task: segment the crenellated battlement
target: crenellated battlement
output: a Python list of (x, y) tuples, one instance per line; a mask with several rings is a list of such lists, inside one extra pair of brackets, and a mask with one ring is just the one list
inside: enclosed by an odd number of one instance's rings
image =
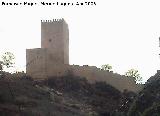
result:
[(41, 20), (41, 23), (50, 23), (59, 22), (63, 22), (64, 20), (62, 17), (61, 19), (57, 19), (49, 20)]

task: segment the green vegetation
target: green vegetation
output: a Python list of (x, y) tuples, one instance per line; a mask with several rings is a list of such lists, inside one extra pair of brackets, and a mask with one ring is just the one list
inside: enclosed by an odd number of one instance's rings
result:
[(142, 78), (139, 73), (138, 70), (134, 69), (132, 69), (128, 70), (125, 74), (125, 76), (132, 77), (133, 77), (136, 83), (140, 83), (142, 80)]
[(14, 61), (15, 57), (13, 53), (9, 52), (5, 52), (1, 57), (2, 59), (1, 64), (2, 70), (4, 66), (7, 68), (11, 67), (16, 63)]
[(13, 53), (9, 52), (5, 52), (1, 57), (0, 64), (0, 76), (3, 77), (4, 76), (3, 72), (4, 68), (8, 68), (13, 67), (13, 66), (15, 63), (14, 59), (15, 61), (15, 57)]
[(160, 116), (160, 104), (155, 104), (157, 105), (154, 105), (148, 108), (143, 112), (142, 116)]
[[(129, 107), (132, 102), (131, 98), (135, 95), (129, 92), (121, 93), (120, 91), (104, 82), (89, 83), (85, 78), (75, 76), (69, 71), (68, 75), (60, 77), (52, 77), (45, 80), (39, 81), (34, 80), (30, 79), (24, 75), (20, 78), (18, 73), (16, 73), (17, 76), (14, 75), (16, 78), (0, 78), (0, 114), (7, 116), (14, 116), (18, 115), (29, 116), (36, 116), (40, 115), (45, 116), (98, 116), (125, 116), (126, 112), (127, 112)], [(12, 73), (11, 75), (6, 75), (6, 77), (10, 76), (13, 77)]]
[(104, 64), (106, 65), (102, 65), (101, 68), (103, 70), (113, 71), (112, 70), (112, 66), (108, 64)]
[(160, 116), (160, 77), (159, 73), (158, 73), (153, 76), (145, 83), (145, 87), (144, 88), (139, 94), (133, 103), (130, 107), (130, 109), (128, 113), (128, 116)]

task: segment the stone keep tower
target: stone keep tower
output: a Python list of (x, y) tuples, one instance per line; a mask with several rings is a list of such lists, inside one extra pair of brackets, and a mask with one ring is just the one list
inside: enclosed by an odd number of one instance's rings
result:
[(44, 78), (50, 76), (56, 76), (63, 75), (65, 72), (66, 64), (68, 67), (69, 63), (69, 31), (68, 26), (64, 19), (54, 19), (52, 20), (41, 20), (41, 48), (29, 49), (26, 50), (26, 73), (31, 76), (35, 78)]
[(65, 19), (54, 19), (52, 20), (47, 20), (41, 21), (41, 48), (47, 48), (50, 52), (49, 56), (52, 60), (56, 62), (56, 63), (69, 64), (69, 32), (67, 23), (63, 20)]

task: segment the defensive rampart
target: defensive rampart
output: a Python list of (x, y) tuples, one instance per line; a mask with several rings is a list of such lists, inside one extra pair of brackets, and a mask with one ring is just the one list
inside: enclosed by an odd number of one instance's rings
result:
[(138, 84), (135, 83), (134, 79), (130, 77), (126, 77), (126, 76), (111, 72), (104, 70), (102, 70), (94, 66), (86, 66), (88, 65), (80, 66), (72, 65), (71, 64), (70, 69), (73, 73), (74, 74), (77, 76), (83, 77), (87, 78), (88, 81), (92, 83), (96, 82), (103, 81), (111, 85), (121, 91), (124, 91), (126, 89), (130, 91), (137, 92), (138, 92), (142, 89), (142, 85)]
[(103, 70), (100, 69), (94, 66), (83, 65), (83, 66), (76, 65), (72, 65), (62, 64), (58, 62), (56, 63), (54, 58), (52, 56), (51, 58), (49, 53), (50, 53), (49, 49), (43, 48), (38, 48), (34, 49), (27, 49), (27, 61), (30, 61), (28, 62), (27, 63), (27, 74), (31, 76), (35, 79), (44, 79), (49, 77), (60, 76), (64, 76), (68, 74), (68, 72), (74, 73), (72, 74), (76, 76), (84, 77), (91, 83), (98, 81), (104, 81), (109, 84), (121, 91), (125, 90), (126, 89), (130, 91), (137, 92), (142, 89), (141, 85), (137, 85), (134, 81), (133, 78), (131, 78), (111, 72)]

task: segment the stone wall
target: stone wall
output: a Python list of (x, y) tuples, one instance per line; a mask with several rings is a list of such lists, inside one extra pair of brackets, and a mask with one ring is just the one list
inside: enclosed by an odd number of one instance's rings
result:
[(58, 57), (52, 54), (50, 49), (44, 48), (36, 48), (34, 49), (27, 49), (26, 52), (26, 62), (27, 64), (26, 69), (26, 73), (31, 76), (35, 78), (36, 79), (41, 79), (45, 78), (49, 76), (60, 76), (65, 75), (65, 71), (66, 71), (69, 65), (65, 65), (62, 63), (58, 61), (60, 60), (56, 58)]
[(51, 56), (50, 58), (50, 50), (45, 48), (38, 48), (36, 49), (27, 49), (27, 74), (31, 76), (35, 79), (44, 79), (49, 77), (60, 76), (64, 76), (68, 74), (68, 72), (72, 72), (75, 76), (85, 77), (90, 83), (93, 83), (97, 81), (104, 81), (109, 84), (121, 91), (125, 90), (126, 89), (130, 91), (137, 92), (142, 89), (141, 85), (137, 85), (134, 81), (133, 78), (131, 78), (121, 75), (111, 72), (102, 70), (94, 66), (90, 66), (84, 65), (85, 66), (72, 65), (68, 65), (57, 62), (57, 64)]
[(64, 64), (69, 64), (69, 32), (68, 25), (64, 20), (63, 27), (63, 39), (64, 37), (63, 42), (64, 40), (63, 44), (64, 42)]
[(63, 20), (65, 19), (61, 19), (57, 20), (55, 18), (52, 22), (52, 20), (42, 20), (41, 23), (41, 48), (46, 48), (50, 50), (50, 56), (55, 58), (56, 59), (55, 62), (57, 62), (65, 64), (69, 64), (69, 32), (67, 23)]
[(87, 78), (87, 80), (91, 83), (102, 81), (104, 81), (109, 84), (121, 91), (124, 91), (126, 89), (130, 91), (136, 92), (140, 91), (143, 87), (144, 86), (135, 83), (134, 79), (130, 77), (126, 77), (126, 76), (111, 72), (103, 70), (100, 69), (94, 66), (85, 66), (87, 65), (81, 66), (76, 65), (72, 65), (71, 64), (70, 69), (73, 73), (74, 75)]
[(47, 53), (47, 49), (43, 48), (37, 48), (35, 49), (27, 49), (26, 52), (26, 73), (29, 75), (34, 77), (35, 78), (42, 78), (46, 76), (46, 68), (47, 70), (46, 65), (46, 57), (45, 57)]

